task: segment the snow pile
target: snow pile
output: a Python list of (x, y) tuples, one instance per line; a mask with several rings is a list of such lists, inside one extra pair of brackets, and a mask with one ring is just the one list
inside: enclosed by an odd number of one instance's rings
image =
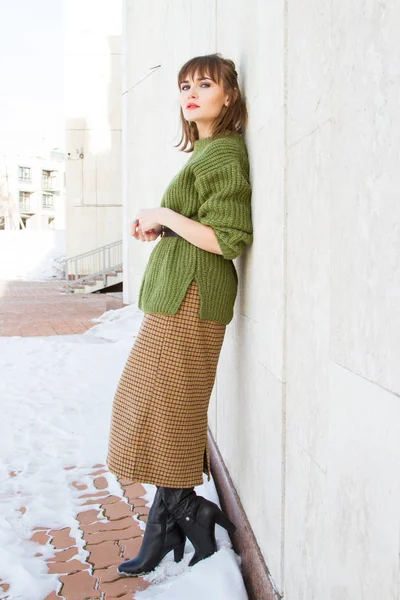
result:
[(143, 318), (143, 313), (138, 309), (136, 304), (132, 304), (120, 309), (106, 311), (101, 317), (91, 320), (100, 324), (93, 327), (84, 334), (85, 336), (94, 337), (98, 339), (111, 341), (113, 342), (124, 341), (129, 342), (131, 347), (139, 329)]
[[(24, 338), (0, 338), (0, 405), (2, 417), (2, 429), (0, 439), (0, 578), (12, 585), (6, 596), (10, 600), (42, 600), (53, 590), (58, 590), (58, 576), (48, 574), (45, 559), (53, 555), (49, 545), (39, 547), (44, 556), (37, 557), (38, 544), (30, 541), (33, 527), (71, 528), (71, 535), (78, 540), (78, 555), (83, 561), (87, 557), (75, 515), (94, 506), (83, 507), (79, 491), (71, 485), (76, 479), (89, 486), (85, 493), (97, 492), (92, 486), (91, 471), (96, 463), (105, 463), (112, 401), (119, 378), (144, 315), (134, 304), (121, 309), (104, 313), (94, 328), (82, 335)], [(166, 557), (156, 570), (146, 577), (154, 584), (145, 591), (136, 593), (135, 598), (142, 600), (153, 597), (162, 600), (174, 599), (243, 600), (247, 599), (236, 557), (231, 548), (227, 533), (217, 525), (218, 553), (192, 568), (187, 567), (193, 548), (187, 543), (184, 561), (175, 565), (172, 555)], [(206, 482), (195, 491), (218, 503), (214, 484)], [(110, 492), (121, 497), (121, 490), (114, 476), (106, 473)], [(155, 490), (154, 486), (146, 486), (146, 499), (151, 500)], [(70, 466), (77, 466), (71, 470), (65, 470)], [(25, 514), (19, 510), (26, 507)]]
[(12, 280), (35, 281), (42, 280), (44, 281), (63, 277), (60, 263), (65, 255), (66, 241), (66, 230), (34, 229), (23, 229), (21, 230), (0, 230), (0, 278)]

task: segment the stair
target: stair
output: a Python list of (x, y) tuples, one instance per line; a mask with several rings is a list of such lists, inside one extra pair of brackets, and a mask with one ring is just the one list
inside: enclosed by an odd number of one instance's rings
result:
[(64, 288), (67, 293), (91, 293), (102, 290), (119, 283), (123, 282), (122, 247), (122, 240), (100, 247), (88, 252), (66, 259), (64, 266), (65, 284)]

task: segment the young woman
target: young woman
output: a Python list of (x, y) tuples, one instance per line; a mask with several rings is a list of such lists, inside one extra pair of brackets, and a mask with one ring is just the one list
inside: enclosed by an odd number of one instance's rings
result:
[(203, 471), (210, 478), (210, 464), (207, 437), (207, 410), (227, 324), (232, 320), (238, 280), (232, 259), (240, 255), (245, 245), (252, 243), (251, 198), (248, 155), (242, 135), (247, 119), (247, 110), (239, 88), (234, 63), (217, 54), (191, 58), (178, 73), (182, 125), (181, 150), (192, 154), (189, 159), (167, 187), (159, 208), (139, 210), (133, 223), (132, 234), (136, 240), (153, 241), (162, 236), (149, 258), (139, 293), (138, 306), (146, 314), (120, 379), (114, 400), (107, 463), (110, 470), (119, 477), (156, 485), (157, 489), (138, 556), (120, 565), (119, 572), (129, 575), (141, 575), (154, 569), (169, 551), (174, 550), (176, 562), (183, 557), (186, 536), (192, 543), (196, 552), (188, 564), (192, 565), (216, 552), (215, 523), (219, 523), (233, 534), (235, 527), (216, 505), (195, 493), (194, 487), (203, 483)]

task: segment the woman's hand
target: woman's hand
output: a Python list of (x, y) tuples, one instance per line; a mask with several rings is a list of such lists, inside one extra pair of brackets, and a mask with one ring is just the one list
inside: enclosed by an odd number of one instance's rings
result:
[(136, 219), (132, 224), (132, 236), (136, 239), (142, 241), (149, 242), (153, 241), (157, 239), (161, 232), (161, 224), (145, 232), (143, 230), (141, 223)]
[(163, 224), (161, 221), (161, 214), (164, 209), (160, 207), (156, 208), (150, 209), (142, 209), (137, 213), (136, 217), (142, 229), (143, 233), (145, 233), (155, 229)]

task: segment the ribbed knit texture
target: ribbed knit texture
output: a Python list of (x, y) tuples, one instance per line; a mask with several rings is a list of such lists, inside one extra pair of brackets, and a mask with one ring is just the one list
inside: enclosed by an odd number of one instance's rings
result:
[(251, 188), (249, 180), (249, 164), (246, 146), (242, 136), (236, 132), (228, 131), (214, 139), (205, 138), (195, 142), (193, 152), (181, 171), (172, 179), (163, 196), (161, 205), (214, 229), (222, 255), (203, 250), (180, 237), (165, 237), (160, 239), (150, 255), (139, 292), (138, 307), (146, 313), (176, 314), (192, 280), (197, 280), (200, 296), (200, 318), (228, 324), (232, 319), (237, 290), (238, 278), (232, 259), (240, 255), (245, 245), (252, 243), (253, 235), (251, 215)]

